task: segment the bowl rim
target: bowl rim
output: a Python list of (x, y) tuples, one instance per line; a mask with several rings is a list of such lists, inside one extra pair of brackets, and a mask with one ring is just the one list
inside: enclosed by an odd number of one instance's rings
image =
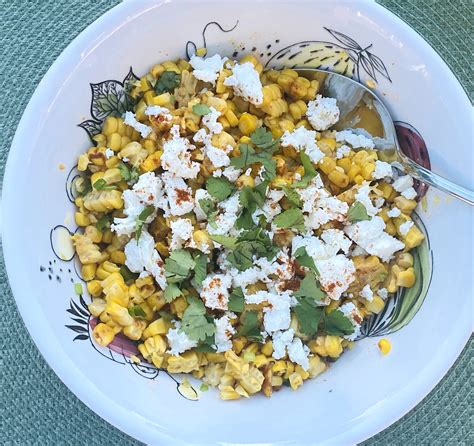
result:
[[(49, 328), (38, 323), (37, 315), (41, 312), (37, 303), (24, 297), (22, 281), (17, 271), (21, 271), (21, 259), (15, 253), (15, 248), (11, 241), (15, 232), (15, 225), (6, 217), (9, 204), (16, 199), (9, 184), (14, 182), (14, 165), (18, 165), (21, 160), (21, 147), (33, 116), (32, 112), (43, 102), (43, 97), (54, 97), (44, 87), (48, 85), (58, 85), (62, 79), (61, 69), (65, 60), (89, 47), (92, 41), (97, 43), (109, 36), (103, 34), (103, 23), (110, 22), (121, 23), (125, 20), (133, 20), (150, 10), (168, 3), (180, 3), (186, 0), (153, 0), (148, 7), (144, 7), (144, 3), (125, 1), (115, 6), (103, 14), (77, 35), (60, 54), (47, 71), (39, 83), (25, 108), (14, 135), (6, 163), (3, 184), (3, 197), (1, 211), (3, 224), (2, 231), (3, 252), (8, 280), (19, 312), (30, 335), (41, 354), (54, 372), (73, 393), (95, 413), (118, 429), (135, 438), (152, 444), (158, 440), (165, 441), (169, 444), (181, 444), (165, 426), (153, 426), (143, 417), (114, 402), (113, 400), (97, 390), (84, 373), (75, 366), (62, 351), (58, 354), (54, 336), (48, 336)], [(372, 437), (400, 419), (421, 402), (435, 387), (456, 361), (470, 337), (472, 332), (472, 326), (460, 329), (452, 335), (450, 348), (444, 356), (439, 355), (427, 378), (425, 368), (403, 391), (396, 394), (386, 403), (384, 413), (370, 419), (336, 437), (330, 441), (360, 442)], [(453, 80), (452, 85), (465, 100), (467, 109), (471, 107), (467, 93), (456, 76), (439, 54), (422, 36), (397, 15), (381, 5), (371, 1), (370, 6), (377, 13), (384, 15), (411, 39), (418, 41), (423, 50), (431, 52), (437, 63), (438, 68)]]

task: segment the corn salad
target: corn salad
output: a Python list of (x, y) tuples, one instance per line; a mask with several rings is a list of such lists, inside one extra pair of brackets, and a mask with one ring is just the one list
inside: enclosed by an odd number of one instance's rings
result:
[(412, 287), (416, 279), (411, 250), (423, 242), (423, 235), (410, 217), (417, 204), (412, 177), (396, 175), (389, 164), (379, 160), (371, 136), (360, 129), (333, 130), (340, 116), (336, 101), (318, 94), (320, 77), (307, 78), (290, 69), (264, 70), (258, 58), (248, 55), (237, 62), (200, 50), (189, 60), (170, 60), (155, 65), (135, 83), (129, 94), (134, 107), (122, 116), (108, 116), (92, 147), (79, 157), (75, 222), (83, 229), (72, 237), (91, 299), (88, 311), (99, 320), (92, 333), (96, 343), (106, 348), (119, 332), (136, 342), (140, 355), (134, 361), (146, 361), (171, 373), (187, 373), (218, 389), (222, 400), (235, 400), (261, 392), (268, 397), (285, 385), (297, 390), (308, 379), (318, 376), (358, 338), (363, 319), (380, 312), (399, 287)]

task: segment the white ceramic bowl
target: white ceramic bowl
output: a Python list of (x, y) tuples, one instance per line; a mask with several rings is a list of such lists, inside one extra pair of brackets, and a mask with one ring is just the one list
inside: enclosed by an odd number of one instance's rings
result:
[[(261, 396), (235, 402), (221, 402), (214, 390), (203, 393), (198, 401), (189, 401), (176, 392), (177, 384), (164, 373), (149, 367), (131, 365), (129, 358), (130, 343), (116, 343), (111, 350), (99, 348), (90, 341), (90, 324), (84, 306), (89, 296), (78, 297), (71, 282), (79, 282), (65, 238), (69, 234), (63, 227), (75, 232), (73, 208), (64, 185), (77, 157), (90, 145), (86, 132), (76, 124), (89, 120), (85, 125), (91, 132), (107, 112), (108, 100), (101, 96), (91, 109), (91, 86), (108, 79), (123, 80), (132, 66), (135, 73), (144, 73), (154, 62), (182, 55), (205, 42), (210, 52), (230, 55), (253, 51), (270, 64), (312, 64), (346, 72), (364, 82), (376, 76), (377, 91), (388, 104), (396, 119), (412, 125), (399, 125), (407, 142), (427, 160), (419, 134), (426, 141), (433, 170), (472, 188), (472, 135), (471, 106), (464, 92), (442, 60), (411, 28), (380, 6), (367, 2), (191, 2), (158, 0), (145, 2), (126, 2), (108, 12), (77, 37), (53, 65), (39, 85), (22, 118), (9, 155), (3, 190), (4, 250), (10, 283), (26, 326), (44, 357), (67, 386), (100, 416), (132, 436), (149, 443), (241, 443), (350, 444), (368, 438), (395, 421), (415, 405), (433, 388), (453, 363), (467, 341), (472, 329), (472, 209), (435, 191), (428, 191), (426, 211), (419, 211), (429, 234), (431, 246), (425, 246), (424, 280), (407, 314), (394, 322), (380, 321), (370, 334), (382, 333), (398, 328), (414, 316), (430, 281), (430, 248), (433, 256), (433, 277), (425, 301), (409, 325), (390, 335), (393, 346), (392, 354), (382, 358), (376, 346), (377, 338), (367, 337), (318, 379), (309, 381), (296, 393), (284, 388), (270, 399)], [(121, 94), (122, 83), (111, 82), (92, 87), (96, 95)]]

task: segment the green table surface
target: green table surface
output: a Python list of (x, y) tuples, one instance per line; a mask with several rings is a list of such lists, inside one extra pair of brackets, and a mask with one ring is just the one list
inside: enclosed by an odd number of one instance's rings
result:
[[(7, 280), (3, 260), (0, 259), (1, 312), (0, 387), (0, 444), (31, 445), (35, 444), (48, 445), (64, 444), (125, 445), (140, 444), (104, 421), (90, 410), (71, 393), (48, 366), (30, 338), (15, 305)], [(11, 141), (22, 113), (32, 93), (50, 65), (79, 32), (118, 2), (117, 0), (35, 0), (0, 0), (1, 31), (0, 36), (0, 90), (3, 96), (1, 109), (0, 176), (1, 181)], [(473, 425), (473, 370), (474, 346), (471, 338), (463, 353), (449, 372), (430, 394), (415, 408), (390, 427), (364, 443), (364, 445), (463, 445), (474, 444)], [(472, 66), (473, 3), (469, 1), (383, 0), (381, 3), (411, 25), (438, 51), (454, 72), (472, 99), (473, 95)]]

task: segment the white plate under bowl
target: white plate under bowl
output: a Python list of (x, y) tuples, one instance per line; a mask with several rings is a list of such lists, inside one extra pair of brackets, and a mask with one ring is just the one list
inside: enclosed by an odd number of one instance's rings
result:
[[(376, 349), (377, 338), (365, 338), (324, 374), (306, 384), (296, 393), (284, 388), (270, 399), (259, 397), (233, 402), (220, 402), (216, 391), (204, 392), (198, 401), (188, 401), (177, 392), (176, 383), (164, 373), (131, 366), (126, 355), (92, 345), (89, 338), (89, 320), (71, 283), (79, 281), (72, 263), (56, 257), (51, 247), (50, 230), (61, 225), (74, 232), (73, 206), (65, 193), (66, 178), (78, 155), (90, 146), (86, 132), (76, 124), (90, 119), (91, 85), (108, 79), (122, 81), (132, 66), (135, 73), (144, 73), (154, 62), (185, 55), (186, 47), (203, 46), (203, 31), (209, 22), (218, 22), (207, 27), (204, 34), (209, 51), (228, 55), (254, 52), (270, 63), (321, 57), (321, 50), (330, 56), (325, 61), (333, 70), (349, 62), (349, 72), (363, 81), (377, 77), (377, 92), (386, 100), (395, 118), (416, 128), (428, 146), (433, 170), (472, 188), (472, 135), (471, 106), (464, 92), (441, 58), (408, 26), (379, 5), (369, 2), (309, 2), (164, 1), (128, 2), (118, 5), (82, 32), (58, 58), (39, 85), (22, 117), (9, 155), (3, 190), (3, 238), (5, 259), (10, 283), (25, 324), (42, 354), (64, 383), (96, 413), (133, 437), (152, 444), (191, 443), (221, 443), (350, 444), (366, 439), (395, 421), (415, 405), (436, 385), (458, 356), (472, 331), (472, 212), (466, 205), (430, 190), (427, 211), (419, 211), (429, 233), (434, 261), (432, 282), (424, 304), (409, 325), (390, 336), (394, 350), (385, 358)], [(62, 229), (52, 232), (56, 254), (68, 257), (58, 244)]]

